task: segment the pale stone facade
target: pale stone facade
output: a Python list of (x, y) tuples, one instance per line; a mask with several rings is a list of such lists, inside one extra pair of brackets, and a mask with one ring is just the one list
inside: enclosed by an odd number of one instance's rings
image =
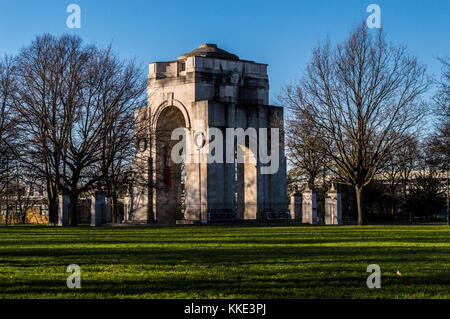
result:
[(207, 152), (199, 151), (192, 142), (191, 147), (192, 154), (200, 163), (170, 164), (171, 186), (162, 183), (166, 173), (165, 158), (177, 141), (172, 141), (170, 135), (174, 128), (185, 127), (193, 137), (199, 131), (214, 127), (223, 130), (227, 128), (283, 128), (283, 108), (269, 105), (269, 85), (267, 71), (267, 65), (243, 60), (210, 44), (203, 44), (200, 48), (181, 56), (176, 61), (149, 63), (148, 108), (135, 110), (137, 150), (134, 165), (134, 181), (130, 211), (127, 215), (129, 221), (140, 222), (154, 222), (167, 224), (189, 222), (206, 222), (210, 220), (233, 218), (239, 220), (258, 220), (268, 211), (286, 211), (287, 206), (286, 191), (286, 160), (284, 152), (284, 140), (281, 129), (279, 149), (270, 151), (279, 151), (279, 170), (274, 174), (261, 174), (260, 170), (263, 164), (258, 160), (256, 164), (248, 160), (253, 155), (247, 147), (245, 151), (245, 163), (238, 164), (228, 163), (207, 163)]

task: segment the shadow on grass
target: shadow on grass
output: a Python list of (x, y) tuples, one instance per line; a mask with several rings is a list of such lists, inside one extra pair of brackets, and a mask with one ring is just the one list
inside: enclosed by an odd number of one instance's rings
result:
[[(308, 296), (313, 297), (337, 297), (350, 296), (357, 293), (363, 296), (371, 296), (371, 291), (365, 286), (365, 274), (359, 276), (349, 276), (314, 278), (264, 279), (252, 280), (244, 278), (230, 280), (230, 278), (221, 280), (208, 278), (197, 279), (193, 278), (186, 279), (180, 278), (166, 278), (159, 280), (98, 280), (82, 279), (82, 289), (68, 290), (65, 280), (32, 280), (21, 282), (17, 282), (12, 286), (0, 281), (0, 296), (5, 295), (9, 296), (29, 294), (37, 296), (42, 295), (73, 294), (81, 297), (92, 296), (107, 297), (120, 296), (124, 297), (150, 295), (157, 297), (178, 296), (193, 297), (246, 296), (246, 298), (295, 298)], [(405, 278), (383, 277), (383, 288), (385, 293), (387, 289), (396, 295), (422, 292), (428, 289), (429, 293), (436, 293), (440, 286), (449, 282), (442, 282), (441, 275), (437, 274), (424, 277), (412, 276)]]
[[(308, 227), (183, 227), (161, 228), (53, 228), (24, 226), (0, 231), (0, 297), (72, 295), (84, 297), (121, 295), (126, 297), (147, 295), (162, 297), (188, 296), (192, 297), (237, 296), (248, 298), (348, 297), (378, 295), (383, 296), (381, 292), (368, 292), (365, 282), (368, 275), (365, 271), (368, 264), (375, 263), (382, 266), (384, 292), (391, 291), (390, 296), (427, 293), (431, 296), (443, 294), (450, 284), (450, 231), (440, 226), (420, 227), (376, 227), (360, 228), (356, 227), (330, 228)], [(53, 278), (67, 278), (66, 266), (73, 263), (81, 265), (83, 276), (81, 290), (68, 290), (64, 281)], [(395, 275), (399, 268), (403, 276)]]

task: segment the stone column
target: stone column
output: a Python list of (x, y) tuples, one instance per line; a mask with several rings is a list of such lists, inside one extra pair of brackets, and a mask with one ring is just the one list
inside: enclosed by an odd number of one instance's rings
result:
[(302, 194), (298, 191), (298, 187), (296, 186), (295, 185), (295, 190), (290, 199), (290, 207), (291, 215), (293, 218), (295, 222), (302, 222)]
[(310, 189), (307, 185), (306, 188), (303, 193), (302, 196), (302, 222), (304, 223), (313, 224), (317, 224), (317, 208), (316, 195), (313, 190)]
[(58, 195), (58, 226), (68, 226), (69, 224), (69, 214), (70, 198), (68, 194), (64, 193)]
[(256, 156), (253, 154), (249, 148), (245, 148), (244, 178), (244, 220), (257, 220), (258, 206), (257, 178), (258, 176), (256, 160)]
[(333, 184), (331, 188), (327, 193), (325, 200), (325, 224), (330, 225), (342, 225), (342, 212), (341, 195), (335, 188)]
[(100, 225), (105, 223), (106, 212), (105, 193), (102, 191), (96, 191), (94, 196), (92, 196), (91, 203), (91, 226), (95, 227), (100, 226)]

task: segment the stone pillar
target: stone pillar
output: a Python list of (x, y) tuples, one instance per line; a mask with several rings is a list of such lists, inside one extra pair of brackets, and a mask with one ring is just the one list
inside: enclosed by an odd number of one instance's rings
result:
[(96, 191), (94, 196), (92, 196), (91, 203), (91, 226), (95, 227), (105, 223), (106, 217), (106, 210), (105, 193), (102, 191)]
[(342, 225), (342, 212), (341, 195), (335, 188), (333, 184), (331, 188), (327, 193), (325, 200), (325, 224), (330, 225)]
[[(189, 223), (207, 223), (208, 206), (208, 192), (209, 166), (207, 156), (208, 150), (205, 138), (206, 123), (203, 121), (196, 121), (190, 132), (191, 136), (190, 140), (191, 144), (190, 149), (191, 154), (190, 156), (191, 162), (185, 163), (185, 208), (184, 219)], [(207, 114), (207, 103), (199, 103), (195, 105), (196, 111), (200, 114)]]
[(297, 222), (302, 222), (302, 194), (298, 192), (298, 188), (299, 187), (295, 186), (295, 190), (290, 199), (290, 204), (291, 218), (292, 218)]
[(258, 174), (257, 170), (256, 157), (249, 148), (245, 148), (244, 178), (244, 220), (257, 220), (258, 205), (257, 178)]
[(316, 195), (313, 190), (312, 190), (307, 186), (302, 195), (302, 222), (304, 223), (313, 224), (317, 224), (317, 208)]
[(68, 194), (64, 193), (65, 194), (59, 194), (58, 197), (58, 226), (68, 226), (69, 224), (69, 214), (70, 198)]

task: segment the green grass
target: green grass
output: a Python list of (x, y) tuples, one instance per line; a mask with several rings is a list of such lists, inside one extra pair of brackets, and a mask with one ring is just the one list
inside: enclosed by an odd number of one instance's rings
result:
[[(414, 226), (341, 226), (337, 227), (277, 226), (195, 226), (128, 228), (123, 227), (105, 228), (56, 228), (29, 226), (0, 227), (0, 298), (450, 298), (450, 227), (435, 224)], [(381, 289), (368, 289), (366, 285), (367, 274), (366, 269), (369, 264), (379, 264), (382, 272)], [(68, 289), (66, 267), (70, 264), (81, 265), (82, 276), (81, 289)]]

